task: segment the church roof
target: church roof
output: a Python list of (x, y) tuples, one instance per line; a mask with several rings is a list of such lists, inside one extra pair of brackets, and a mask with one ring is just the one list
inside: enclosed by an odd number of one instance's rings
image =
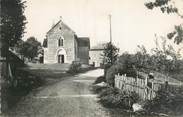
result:
[(87, 45), (90, 49), (90, 41), (89, 37), (77, 37), (78, 45), (78, 46), (83, 47), (87, 47)]
[(56, 24), (52, 26), (52, 28), (46, 33), (48, 33), (54, 29), (55, 27), (61, 23), (61, 25), (62, 25), (73, 32), (74, 33), (75, 33), (70, 27), (61, 20), (59, 20)]
[(104, 50), (106, 45), (106, 43), (100, 43), (92, 47), (91, 48), (90, 50), (92, 51), (93, 50)]

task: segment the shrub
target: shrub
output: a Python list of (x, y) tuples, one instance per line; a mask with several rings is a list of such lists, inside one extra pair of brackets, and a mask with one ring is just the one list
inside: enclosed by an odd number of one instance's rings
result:
[(128, 109), (132, 109), (132, 104), (137, 102), (139, 100), (139, 96), (136, 93), (132, 92), (126, 92), (118, 89), (116, 88), (108, 87), (104, 89), (103, 88), (100, 94), (99, 95), (100, 100), (99, 100), (104, 106), (108, 107), (119, 108)]
[(139, 69), (138, 69), (137, 65), (137, 61), (136, 56), (132, 54), (125, 53), (123, 54), (119, 57), (117, 62), (109, 68), (108, 69), (106, 73), (106, 79), (107, 83), (111, 86), (114, 86), (114, 80), (115, 74), (119, 73), (121, 76), (121, 74), (125, 74), (129, 77), (136, 77), (137, 75), (137, 70), (141, 70)]
[(107, 83), (111, 86), (114, 86), (114, 81), (115, 75), (119, 73), (120, 75), (125, 74), (129, 77), (136, 77), (137, 76), (137, 72), (134, 68), (130, 67), (129, 66), (128, 68), (126, 64), (117, 63), (119, 64), (116, 64), (110, 67), (107, 71), (106, 75), (106, 79)]
[(94, 84), (97, 84), (102, 82), (106, 82), (106, 80), (104, 76), (102, 76), (98, 77), (95, 81)]
[(68, 71), (68, 73), (73, 73), (71, 74), (78, 73), (81, 69), (81, 63), (77, 62), (72, 62), (72, 63)]
[(112, 66), (107, 70), (106, 75), (106, 81), (110, 86), (114, 86), (114, 80), (115, 76), (118, 72), (120, 68), (118, 65), (114, 65)]
[(92, 86), (92, 90), (93, 92), (98, 94), (99, 93), (104, 89), (107, 87), (96, 86)]
[(152, 100), (147, 101), (144, 106), (145, 109), (149, 112), (155, 112), (171, 114), (183, 114), (183, 88), (179, 88), (175, 91), (169, 91), (162, 88), (163, 89), (161, 89), (157, 92), (157, 96)]

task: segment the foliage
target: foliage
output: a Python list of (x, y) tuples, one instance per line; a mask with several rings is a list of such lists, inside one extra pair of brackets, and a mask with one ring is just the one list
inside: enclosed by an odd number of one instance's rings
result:
[(146, 48), (142, 45), (142, 46), (139, 45), (137, 46), (139, 50), (137, 51), (134, 57), (135, 57), (135, 67), (139, 70), (143, 68), (144, 68), (144, 67), (149, 65), (149, 61), (148, 61), (150, 57), (150, 56), (147, 52)]
[(167, 44), (166, 41), (167, 40), (163, 38), (162, 41), (161, 45), (162, 43), (161, 47), (159, 43), (156, 39), (156, 48), (154, 48), (152, 49), (152, 53), (153, 55), (151, 56), (151, 60), (153, 64), (155, 69), (153, 70), (164, 72), (164, 73), (167, 72), (179, 70), (179, 68), (178, 61), (179, 57), (177, 53), (172, 46)]
[(173, 5), (172, 3), (171, 5), (171, 0), (156, 0), (153, 2), (149, 2), (145, 3), (145, 5), (148, 9), (152, 9), (156, 7), (159, 7), (162, 13), (166, 13), (165, 12), (169, 14), (170, 13), (178, 13), (178, 9), (174, 6)]
[(95, 84), (103, 82), (106, 82), (106, 80), (104, 76), (101, 76), (97, 78), (94, 83)]
[(180, 88), (176, 88), (178, 89), (173, 91), (167, 90), (163, 89), (165, 88), (160, 89), (157, 93), (157, 96), (152, 100), (147, 101), (144, 106), (145, 109), (149, 112), (168, 113), (166, 114), (183, 114), (182, 111), (183, 113), (183, 88), (181, 87)]
[(115, 75), (119, 73), (120, 74), (125, 74), (130, 77), (136, 77), (137, 73), (137, 72), (134, 65), (135, 65), (135, 60), (134, 55), (128, 54), (129, 53), (125, 53), (119, 57), (119, 59), (116, 64), (112, 65), (107, 71), (106, 75), (106, 79), (107, 83), (111, 86), (114, 86), (114, 81)]
[(103, 56), (104, 66), (104, 76), (106, 76), (107, 70), (116, 62), (118, 55), (119, 51), (119, 47), (118, 49), (114, 44), (113, 46), (112, 42), (110, 42), (106, 44), (102, 55)]
[(99, 98), (100, 98), (99, 102), (102, 104), (104, 105), (102, 106), (110, 107), (119, 108), (128, 109), (132, 109), (131, 106), (132, 108), (132, 104), (137, 102), (138, 100), (139, 102), (139, 97), (136, 93), (132, 92), (127, 92), (120, 90), (116, 88), (108, 87), (104, 88), (102, 88), (100, 93), (99, 94)]
[(119, 50), (120, 49), (115, 46), (115, 45), (110, 42), (108, 43), (107, 43), (104, 49), (102, 57), (103, 55), (104, 59), (104, 64), (109, 64), (110, 65), (114, 64), (117, 59)]
[(106, 74), (105, 78), (106, 76), (106, 81), (109, 85), (114, 87), (114, 81), (115, 75), (119, 73), (118, 71), (120, 71), (118, 70), (122, 68), (118, 65), (113, 65), (107, 70)]
[(23, 40), (20, 40), (16, 43), (18, 44), (14, 44), (16, 45), (11, 49), (13, 50), (14, 48), (16, 52), (19, 53), (20, 53), (21, 50), (23, 46), (24, 42)]
[(13, 47), (17, 42), (19, 40), (22, 38), (24, 31), (26, 22), (26, 18), (24, 14), (25, 6), (25, 1), (19, 0), (1, 0), (1, 30), (1, 35), (2, 41), (6, 43), (7, 45), (8, 46)]
[[(106, 81), (110, 86), (114, 86), (114, 79), (116, 74), (125, 74), (129, 77), (137, 77), (137, 76), (139, 71), (147, 73), (154, 71), (160, 72), (163, 73), (168, 73), (178, 71), (180, 71), (180, 64), (179, 66), (180, 61), (178, 61), (178, 57), (175, 51), (171, 45), (167, 45), (166, 40), (163, 40), (161, 44), (161, 46), (157, 40), (156, 43), (157, 47), (152, 49), (152, 55), (148, 54), (147, 51), (144, 46), (138, 46), (139, 50), (134, 54), (130, 54), (126, 53), (122, 54), (118, 59), (115, 64), (112, 65), (107, 71), (105, 77), (106, 77)], [(138, 77), (142, 77), (140, 76), (138, 76)]]
[(175, 26), (174, 31), (167, 34), (168, 39), (173, 39), (174, 37), (174, 43), (179, 44), (183, 41), (183, 32), (182, 25), (177, 25), (179, 26)]
[[(182, 18), (183, 18), (183, 15), (180, 14), (178, 8), (174, 5), (173, 0), (156, 0), (153, 2), (149, 2), (145, 3), (145, 5), (147, 8), (152, 10), (153, 9), (156, 7), (156, 8), (160, 8), (162, 13), (166, 13), (170, 14), (171, 13), (175, 13)], [(174, 31), (171, 32), (167, 34), (168, 39), (172, 39), (172, 38), (174, 39), (174, 43), (179, 44), (183, 41), (183, 32), (182, 25), (178, 25), (177, 27), (176, 25)]]
[(72, 62), (72, 63), (68, 71), (68, 73), (73, 73), (71, 74), (79, 73), (81, 69), (81, 63), (77, 62)]
[(178, 71), (180, 68), (179, 61), (178, 61), (180, 58), (176, 51), (175, 50), (172, 45), (167, 44), (166, 39), (163, 37), (161, 37), (162, 40), (160, 44), (157, 38), (155, 42), (156, 43), (156, 47), (152, 49), (151, 50), (151, 54), (148, 54), (144, 46), (140, 47), (139, 45), (139, 49), (140, 49), (135, 55), (135, 68), (139, 71), (157, 71), (162, 73), (166, 73), (172, 71)]
[(35, 37), (30, 37), (22, 44), (24, 45), (20, 46), (20, 53), (26, 57), (30, 58), (31, 59), (32, 59), (38, 55), (38, 51), (41, 46), (41, 43), (37, 41)]
[(15, 77), (13, 80), (14, 81), (8, 82), (11, 83), (9, 87), (7, 88), (6, 97), (7, 103), (9, 108), (11, 108), (15, 106), (17, 102), (19, 102), (22, 98), (23, 97), (24, 97), (32, 90), (37, 88), (41, 86), (45, 83), (45, 77), (44, 79), (35, 75), (36, 74), (31, 74), (30, 71), (28, 71), (21, 69), (17, 69), (16, 70), (17, 66), (15, 66), (15, 71), (16, 69), (15, 74), (16, 72)]
[(44, 49), (40, 46), (38, 46), (37, 50), (38, 48), (37, 52), (38, 56), (39, 54), (43, 56), (44, 54)]

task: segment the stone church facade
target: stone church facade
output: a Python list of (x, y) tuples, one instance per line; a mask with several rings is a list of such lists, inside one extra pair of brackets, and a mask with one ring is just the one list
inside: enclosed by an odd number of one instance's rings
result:
[(47, 42), (47, 46), (48, 47), (44, 48), (44, 63), (48, 64), (59, 63), (71, 63), (74, 61), (80, 62), (84, 64), (88, 64), (89, 62), (89, 57), (90, 41), (88, 37), (78, 37), (74, 31), (61, 20), (56, 24), (48, 31), (46, 36)]

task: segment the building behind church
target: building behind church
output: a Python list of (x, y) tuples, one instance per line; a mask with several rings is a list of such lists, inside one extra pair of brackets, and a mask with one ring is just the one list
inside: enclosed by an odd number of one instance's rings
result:
[(61, 20), (59, 20), (47, 33), (46, 38), (47, 42), (47, 46), (48, 47), (44, 48), (44, 63), (48, 64), (59, 63), (71, 63), (74, 61), (80, 62), (84, 64), (89, 64), (89, 55), (90, 45), (90, 41), (88, 37), (78, 37), (74, 31), (67, 25)]
[(92, 47), (91, 48), (89, 52), (90, 60), (89, 59), (89, 64), (95, 67), (102, 67), (104, 64), (103, 58), (105, 58), (101, 55), (103, 55), (103, 50), (104, 52), (105, 46), (107, 44), (103, 43), (99, 43), (101, 44), (98, 44)]

